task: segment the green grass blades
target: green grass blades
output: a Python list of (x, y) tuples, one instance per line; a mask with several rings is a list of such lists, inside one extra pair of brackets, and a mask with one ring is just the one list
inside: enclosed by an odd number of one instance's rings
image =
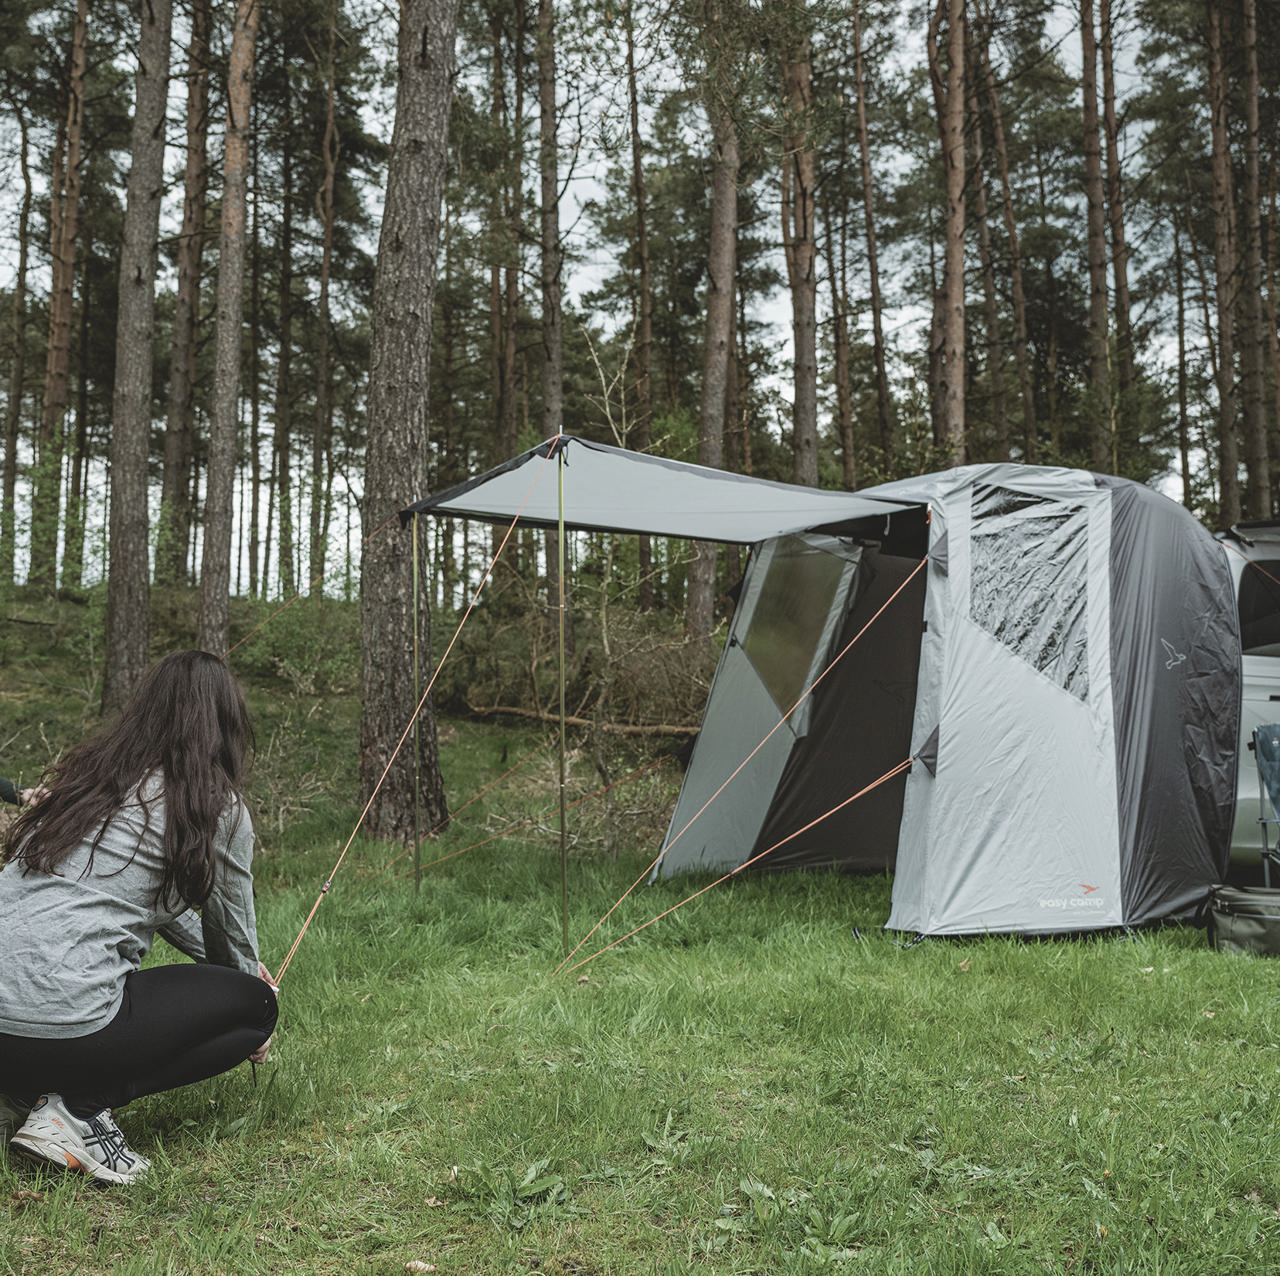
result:
[[(472, 850), (433, 869), (420, 888), (370, 869), (387, 848), (360, 846), (352, 877), (328, 898), (283, 983), (281, 1027), (268, 1065), (134, 1104), (119, 1120), (156, 1171), (143, 1186), (107, 1191), (0, 1157), (0, 1271), (393, 1273), (398, 1271), (603, 1273), (666, 1272), (1256, 1272), (1280, 1267), (1280, 1145), (1270, 1113), (1280, 1072), (1271, 964), (1214, 954), (1194, 929), (1079, 940), (896, 943), (877, 929), (888, 909), (886, 881), (792, 874), (726, 883), (570, 974), (559, 974), (558, 859), (553, 846), (507, 841)], [(284, 853), (260, 904), (264, 950), (283, 951), (311, 903), (305, 870), (328, 847)], [(644, 870), (641, 858), (574, 861), (571, 931), (582, 936)], [(595, 950), (693, 891), (688, 882), (636, 888), (583, 950)]]
[[(806, 1273), (1145, 1273), (1175, 1276), (1280, 1271), (1280, 1136), (1273, 1116), (1280, 1069), (1274, 962), (1215, 954), (1193, 928), (1074, 940), (897, 943), (881, 931), (889, 906), (889, 880), (786, 873), (729, 880), (596, 957), (592, 955), (694, 893), (706, 880), (642, 884), (679, 776), (664, 768), (570, 811), (570, 934), (576, 944), (617, 904), (563, 972), (555, 762), (543, 731), (447, 720), (440, 736), (455, 823), (421, 849), (425, 869), (415, 887), (411, 854), (356, 838), (282, 983), (280, 1028), (268, 1064), (130, 1105), (118, 1121), (155, 1172), (139, 1186), (105, 1190), (0, 1153), (0, 1276), (247, 1274), (551, 1273), (555, 1276)], [(355, 825), (355, 701), (272, 675), (266, 664), (248, 678), (259, 729), (254, 781), (262, 848), (255, 864), (263, 957), (277, 970)], [(12, 759), (27, 772), (83, 729), (87, 707), (72, 647), (75, 615), (64, 607), (56, 623), (16, 627), (4, 654)], [(601, 785), (593, 748), (571, 740), (570, 783), (575, 800)], [(650, 759), (612, 757), (607, 772), (620, 777)]]

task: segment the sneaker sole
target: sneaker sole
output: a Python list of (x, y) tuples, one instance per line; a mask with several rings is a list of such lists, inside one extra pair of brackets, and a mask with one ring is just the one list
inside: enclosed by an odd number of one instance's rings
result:
[(96, 1180), (119, 1185), (129, 1184), (146, 1171), (142, 1169), (131, 1176), (123, 1175), (95, 1163), (86, 1163), (56, 1144), (30, 1135), (17, 1135), (10, 1141), (10, 1147), (33, 1158), (61, 1169), (84, 1174)]

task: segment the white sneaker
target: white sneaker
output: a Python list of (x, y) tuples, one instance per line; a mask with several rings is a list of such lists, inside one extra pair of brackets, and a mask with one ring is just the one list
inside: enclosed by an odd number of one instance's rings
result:
[(132, 1182), (150, 1169), (150, 1162), (129, 1149), (122, 1133), (114, 1122), (110, 1109), (104, 1109), (92, 1117), (83, 1120), (70, 1113), (60, 1095), (52, 1093), (41, 1096), (10, 1143), (11, 1147), (66, 1169), (84, 1173), (100, 1181), (121, 1184)]
[(8, 1095), (0, 1093), (0, 1143), (7, 1141), (24, 1122), (29, 1114), (30, 1109), (14, 1100)]

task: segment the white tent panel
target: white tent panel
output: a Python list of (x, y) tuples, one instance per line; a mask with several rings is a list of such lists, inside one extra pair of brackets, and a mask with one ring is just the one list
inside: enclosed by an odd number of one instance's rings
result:
[(815, 489), (758, 479), (562, 436), (557, 445), (564, 447), (563, 492), (558, 462), (547, 457), (549, 442), (488, 473), (416, 503), (407, 510), (506, 521), (518, 516), (524, 525), (555, 527), (562, 512), (567, 527), (583, 530), (629, 532), (720, 542), (751, 544), (773, 536), (876, 515), (885, 515), (919, 502), (866, 498), (859, 494)]
[(1118, 817), (1109, 723), (970, 622), (958, 621), (938, 743), (936, 777), (917, 764), (906, 789), (908, 812), (899, 849), (889, 928), (933, 934), (1020, 930), (1077, 930), (1119, 924), (1123, 921), (1118, 855)]

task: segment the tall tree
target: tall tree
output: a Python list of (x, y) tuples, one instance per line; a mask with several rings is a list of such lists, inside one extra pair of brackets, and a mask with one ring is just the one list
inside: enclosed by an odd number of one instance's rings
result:
[(201, 286), (200, 281), (205, 234), (208, 175), (207, 147), (209, 96), (209, 50), (210, 0), (193, 0), (187, 55), (183, 214), (176, 256), (177, 274), (162, 473), (160, 528), (156, 553), (156, 578), (158, 584), (177, 585), (187, 582), (192, 514), (191, 480)]
[[(793, 481), (810, 486), (818, 486), (817, 359), (817, 319), (816, 168), (812, 137), (813, 75), (810, 34), (789, 22), (782, 68), (785, 121), (782, 178), (782, 237), (791, 296), (793, 343)], [(798, 21), (805, 21), (802, 9)]]
[(1271, 516), (1271, 484), (1269, 470), (1264, 368), (1266, 339), (1263, 322), (1263, 294), (1258, 39), (1256, 0), (1242, 0), (1244, 77), (1242, 87), (1244, 111), (1245, 170), (1241, 193), (1241, 222), (1239, 316), (1241, 367), (1240, 402), (1246, 473), (1246, 506), (1251, 519), (1265, 519)]
[(1132, 328), (1125, 213), (1120, 155), (1120, 141), (1115, 88), (1112, 0), (1099, 0), (1099, 48), (1103, 76), (1102, 121), (1105, 144), (1106, 200), (1111, 239), (1112, 276), (1114, 283), (1115, 342), (1118, 379), (1120, 426), (1131, 427), (1128, 417), (1135, 415), (1136, 405), (1131, 401), (1135, 380), (1134, 341)]
[[(454, 47), (459, 0), (402, 0), (399, 19), (396, 106), (373, 299), (368, 438), (362, 513), (365, 533), (361, 565), (362, 707), (359, 768), (361, 802), (369, 805), (363, 826), (372, 836), (405, 841), (413, 836), (418, 793), (430, 829), (447, 819), (448, 807), (440, 774), (434, 712), (428, 697), (419, 710), (411, 655), (418, 629), (412, 589), (413, 561), (410, 537), (381, 527), (426, 489), (428, 371), (431, 348), (436, 253), (440, 237), (440, 212), (447, 158), (449, 117), (454, 88)], [(417, 752), (395, 748), (416, 723)], [(427, 630), (417, 647), (429, 653), (429, 612), (421, 613)]]
[(1107, 258), (1105, 223), (1105, 200), (1097, 84), (1097, 38), (1095, 26), (1093, 0), (1080, 0), (1080, 18), (1083, 61), (1082, 87), (1089, 288), (1089, 364), (1090, 464), (1095, 471), (1106, 473), (1113, 469), (1108, 323)]
[(81, 152), (84, 133), (85, 80), (87, 67), (88, 0), (77, 0), (72, 39), (65, 111), (55, 148), (50, 193), (51, 278), (44, 396), (37, 445), (35, 491), (33, 496), (28, 582), (52, 588), (56, 582), (56, 560), (62, 466), (62, 436), (69, 393), (71, 341), (81, 189)]
[(1001, 189), (1001, 198), (1009, 255), (1009, 280), (1014, 319), (1014, 358), (1017, 371), (1022, 409), (1023, 459), (1031, 465), (1039, 462), (1039, 450), (1031, 361), (1029, 353), (1028, 312), (1023, 279), (1022, 256), (1010, 177), (1010, 161), (1000, 101), (990, 57), (991, 16), (989, 7), (983, 10), (980, 4), (981, 30), (975, 42), (991, 125)]
[(28, 302), (29, 233), (33, 196), (33, 185), (29, 154), (29, 128), (25, 116), (11, 95), (8, 100), (19, 122), (19, 164), (22, 180), (22, 195), (19, 202), (17, 270), (13, 287), (12, 332), (13, 343), (6, 410), (3, 489), (0, 500), (0, 585), (12, 584), (15, 574), (16, 525), (15, 506), (19, 457), (18, 445), (26, 378), (26, 357)]
[[(936, 411), (937, 442), (945, 447), (953, 464), (962, 464), (965, 458), (965, 300), (964, 283), (965, 205), (965, 0), (936, 0), (929, 24), (928, 57), (944, 164), (946, 205), (944, 266), (941, 290), (935, 301), (937, 344), (934, 355), (938, 392)], [(942, 69), (941, 32), (946, 25), (946, 68)]]
[(144, 0), (141, 6), (131, 161), (121, 256), (112, 432), (109, 561), (102, 713), (113, 713), (126, 702), (141, 678), (149, 659), (150, 570), (148, 558), (148, 468), (151, 416), (154, 318), (160, 206), (164, 183), (165, 118), (169, 72), (172, 11), (170, 0)]
[(197, 645), (218, 655), (229, 647), (229, 602), (235, 459), (238, 423), (244, 273), (247, 235), (247, 206), (254, 51), (260, 19), (259, 0), (237, 0), (228, 69), (228, 112), (224, 150), (221, 239), (218, 276), (214, 384), (206, 494)]
[(862, 180), (862, 191), (875, 373), (878, 440), (887, 467), (890, 463), (893, 451), (893, 416), (888, 378), (877, 240), (874, 210), (874, 192), (870, 141), (868, 127), (862, 32), (863, 0), (854, 0), (852, 16), (856, 107)]
[[(729, 85), (732, 72), (731, 46), (721, 7), (713, 1), (708, 5), (706, 35), (713, 55), (705, 101), (712, 131), (712, 178), (710, 239), (708, 253), (704, 360), (699, 415), (697, 463), (717, 469), (721, 466), (725, 421), (725, 403), (733, 333), (740, 154), (734, 96)], [(694, 542), (686, 595), (686, 622), (690, 644), (709, 660), (715, 596), (717, 548), (713, 542)]]
[(1226, 527), (1241, 520), (1235, 379), (1234, 303), (1236, 251), (1235, 213), (1228, 131), (1229, 97), (1223, 49), (1222, 12), (1220, 0), (1207, 0), (1208, 83), (1211, 118), (1212, 196), (1216, 282), (1218, 425), (1220, 503), (1219, 518)]
[[(634, 445), (637, 451), (646, 452), (651, 448), (653, 411), (652, 388), (653, 332), (653, 294), (640, 115), (640, 97), (637, 73), (634, 4), (627, 4), (622, 15), (626, 44), (626, 71), (630, 132), (631, 180), (634, 205), (634, 242), (636, 285), (636, 336), (634, 347), (636, 397)], [(652, 570), (652, 548), (649, 536), (642, 535), (638, 545), (638, 606), (641, 611), (651, 611), (654, 605)]]

